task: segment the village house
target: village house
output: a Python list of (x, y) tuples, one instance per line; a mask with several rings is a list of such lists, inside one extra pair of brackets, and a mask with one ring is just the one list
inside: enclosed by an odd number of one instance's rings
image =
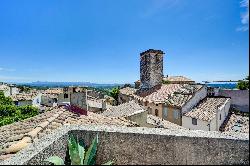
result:
[(118, 99), (118, 104), (121, 104), (134, 100), (134, 95), (136, 91), (136, 89), (129, 87), (125, 87), (127, 88), (123, 88), (119, 90)]
[(190, 111), (185, 113), (182, 118), (182, 126), (189, 129), (194, 130), (215, 131), (219, 131), (221, 126), (227, 117), (229, 112), (230, 104), (231, 99), (229, 98), (216, 97), (212, 98), (206, 98), (202, 100), (199, 104)]
[(32, 93), (21, 93), (10, 96), (14, 102), (15, 105), (20, 106), (30, 105), (38, 107), (40, 107), (41, 103), (41, 101), (42, 93), (34, 92), (30, 92)]
[(58, 102), (59, 95), (63, 93), (63, 89), (61, 88), (50, 88), (52, 89), (48, 89), (42, 92), (41, 102), (41, 106), (42, 105), (50, 107), (54, 107), (57, 106)]
[(8, 97), (12, 95), (18, 94), (19, 92), (19, 90), (16, 86), (12, 85), (11, 85), (4, 84), (0, 85), (0, 91), (2, 91), (6, 97)]
[(190, 81), (189, 84), (172, 83), (168, 84), (162, 84), (163, 76), (163, 52), (159, 50), (152, 50), (150, 49), (140, 54), (141, 61), (140, 66), (141, 82), (140, 89), (136, 89), (128, 87), (121, 89), (118, 96), (118, 100), (119, 104), (128, 102), (134, 100), (141, 105), (148, 111), (148, 113), (156, 116), (162, 119), (168, 120), (170, 122), (177, 124), (181, 126), (182, 124), (182, 113), (189, 111), (201, 100), (206, 97), (207, 93), (206, 86), (202, 85), (195, 84), (191, 84), (190, 80), (177, 77), (179, 81), (182, 80)]
[(105, 100), (103, 93), (92, 90), (89, 90), (85, 88), (75, 87), (68, 87), (63, 89), (63, 93), (59, 94), (58, 100), (58, 104), (59, 106), (68, 105), (73, 105), (86, 110), (89, 111), (97, 113), (105, 110), (111, 106), (109, 102), (108, 103), (106, 98)]

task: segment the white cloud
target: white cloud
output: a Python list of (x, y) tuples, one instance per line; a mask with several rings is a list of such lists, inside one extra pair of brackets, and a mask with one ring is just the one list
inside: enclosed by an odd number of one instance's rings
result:
[(237, 28), (236, 31), (248, 31), (249, 29), (249, 0), (242, 0), (240, 3), (240, 7), (245, 8), (246, 10), (245, 12), (241, 14), (241, 20), (242, 26)]
[(14, 69), (12, 69), (0, 67), (0, 71), (4, 71), (11, 72), (16, 70)]
[(10, 76), (8, 76), (0, 75), (0, 82), (3, 81), (28, 81), (32, 79), (33, 78), (24, 77)]

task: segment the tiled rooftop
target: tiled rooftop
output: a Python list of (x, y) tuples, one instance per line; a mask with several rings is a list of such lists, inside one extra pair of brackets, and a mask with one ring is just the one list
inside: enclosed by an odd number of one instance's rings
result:
[(182, 129), (186, 130), (187, 129), (183, 127), (176, 124), (170, 122), (166, 120), (162, 120), (162, 119), (153, 115), (148, 115), (147, 118), (147, 123), (150, 124), (151, 124), (157, 128), (173, 129), (174, 130)]
[(218, 108), (223, 105), (229, 100), (231, 100), (228, 98), (205, 98), (195, 107), (190, 111), (184, 114), (184, 116), (185, 116), (198, 119), (205, 121), (211, 121), (216, 115)]
[(185, 84), (178, 89), (168, 97), (165, 103), (168, 105), (175, 107), (180, 107), (180, 108), (184, 106), (192, 97), (192, 96), (204, 86), (200, 85), (193, 85)]
[(50, 88), (52, 89), (48, 89), (44, 91), (44, 94), (59, 94), (63, 93), (63, 88)]
[(238, 115), (232, 114), (230, 117), (230, 118), (227, 123), (224, 129), (225, 132), (234, 132), (249, 133), (249, 117), (245, 117)]
[(143, 112), (147, 111), (145, 110), (138, 104), (134, 101), (130, 101), (130, 102), (122, 104), (117, 106), (113, 106), (111, 107), (107, 110), (102, 113), (103, 116), (114, 117), (126, 117)]
[(24, 101), (28, 100), (29, 101), (34, 99), (38, 94), (37, 92), (33, 92), (31, 93), (21, 93), (10, 96), (11, 97), (13, 101)]
[(154, 91), (154, 92), (150, 94), (145, 97), (140, 96), (136, 95), (134, 95), (135, 98), (139, 100), (143, 100), (144, 102), (148, 101), (150, 103), (154, 102), (155, 103), (164, 103), (169, 96), (169, 95), (173, 93), (183, 85), (177, 84), (163, 84), (160, 88), (160, 89)]
[(0, 85), (0, 91), (4, 91), (9, 89), (9, 86), (5, 85)]
[(128, 87), (122, 89), (120, 89), (119, 92), (120, 93), (124, 95), (133, 96), (133, 95), (136, 91), (136, 89)]
[(186, 77), (182, 76), (167, 76), (169, 77), (164, 77), (163, 80), (173, 82), (194, 82), (194, 81)]
[(47, 111), (34, 117), (12, 124), (0, 127), (0, 160), (5, 159), (9, 157), (19, 151), (23, 149), (33, 141), (39, 139), (45, 135), (51, 133), (56, 129), (64, 125), (73, 124), (79, 124), (77, 125), (86, 124), (97, 124), (110, 125), (121, 126), (134, 127), (138, 126), (136, 123), (129, 121), (124, 118), (119, 118), (105, 117), (101, 115), (90, 112), (88, 112), (88, 116), (81, 115), (80, 116), (63, 108), (56, 108), (51, 111)]
[(180, 84), (163, 84), (160, 89), (157, 90), (149, 95), (145, 97), (136, 96), (134, 97), (140, 100), (147, 101), (150, 103), (152, 102), (157, 103), (162, 103), (166, 102), (171, 105), (175, 106), (181, 106), (192, 97), (193, 94), (200, 90), (203, 86), (202, 85), (198, 85)]

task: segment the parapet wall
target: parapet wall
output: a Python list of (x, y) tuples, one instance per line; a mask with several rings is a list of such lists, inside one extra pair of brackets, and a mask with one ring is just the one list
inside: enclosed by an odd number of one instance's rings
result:
[(220, 96), (231, 97), (231, 103), (232, 107), (234, 107), (238, 109), (243, 112), (249, 112), (249, 90), (237, 90), (225, 89), (221, 89), (220, 88), (218, 96), (219, 95)]
[(109, 160), (114, 160), (116, 165), (133, 164), (165, 164), (169, 165), (190, 164), (194, 165), (231, 164), (241, 164), (245, 165), (249, 164), (249, 136), (246, 134), (240, 134), (229, 136), (216, 132), (193, 131), (181, 130), (154, 129), (148, 128), (129, 128), (125, 127), (103, 126), (85, 125), (87, 126), (64, 126), (51, 135), (47, 135), (24, 150), (23, 150), (10, 159), (6, 160), (0, 164), (22, 165), (27, 164), (37, 165), (46, 164), (45, 159), (51, 156), (56, 155), (65, 158), (66, 153), (68, 134), (72, 133), (74, 135), (79, 139), (83, 139), (86, 144), (89, 145), (98, 132), (99, 140), (97, 155), (97, 165)]

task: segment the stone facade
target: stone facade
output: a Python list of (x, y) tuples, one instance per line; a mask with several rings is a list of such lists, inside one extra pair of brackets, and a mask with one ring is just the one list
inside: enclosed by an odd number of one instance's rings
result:
[(146, 51), (141, 53), (140, 56), (140, 79), (142, 84), (141, 85), (140, 89), (143, 90), (147, 90), (156, 86), (162, 84), (163, 74), (163, 51), (159, 50), (156, 50), (150, 49)]

